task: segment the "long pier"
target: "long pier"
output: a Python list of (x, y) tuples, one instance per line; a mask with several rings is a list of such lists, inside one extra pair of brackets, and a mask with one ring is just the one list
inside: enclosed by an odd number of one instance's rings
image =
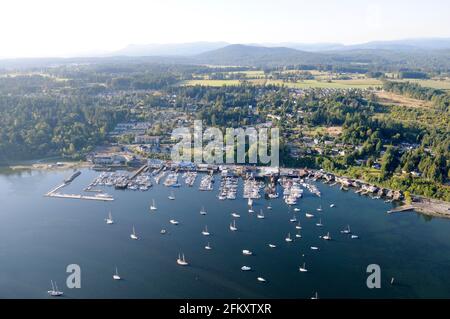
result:
[(70, 182), (64, 182), (64, 183), (58, 186), (51, 190), (43, 196), (49, 197), (60, 198), (78, 199), (87, 200), (109, 201), (113, 201), (114, 199), (112, 196), (99, 194), (100, 195), (90, 196), (78, 194), (66, 194), (58, 193), (59, 190), (70, 184)]
[(50, 193), (52, 194), (47, 193), (46, 196), (49, 197), (62, 198), (77, 199), (90, 200), (109, 201), (113, 201), (114, 199), (113, 197), (95, 196), (88, 196), (77, 194), (68, 194), (54, 193)]

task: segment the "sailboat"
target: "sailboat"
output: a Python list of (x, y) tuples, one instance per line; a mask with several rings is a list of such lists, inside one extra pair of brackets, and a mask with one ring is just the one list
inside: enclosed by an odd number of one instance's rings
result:
[(316, 246), (311, 246), (310, 249), (313, 250), (318, 250), (320, 249)]
[(295, 234), (296, 238), (301, 238), (302, 237), (300, 233), (300, 231), (298, 231), (296, 235)]
[(266, 282), (266, 279), (262, 277), (257, 277), (257, 280), (260, 282)]
[(211, 250), (212, 248), (210, 245), (209, 241), (206, 246), (204, 248), (207, 250)]
[(267, 245), (271, 248), (276, 248), (276, 245), (274, 244), (269, 244)]
[(350, 234), (351, 232), (350, 226), (348, 225), (347, 224), (347, 228), (341, 231), (341, 233), (346, 234)]
[(290, 222), (294, 222), (292, 223), (297, 222), (297, 219), (294, 215), (290, 220)]
[(188, 263), (185, 259), (185, 257), (183, 253), (181, 257), (179, 253), (178, 257), (177, 262), (178, 265), (183, 266), (187, 266), (188, 264)]
[(297, 225), (294, 227), (299, 230), (303, 228), (302, 227), (300, 223), (300, 220)]
[(206, 215), (207, 213), (207, 212), (203, 206), (202, 205), (202, 209), (200, 211), (201, 216), (202, 215)]
[(115, 272), (113, 276), (113, 280), (121, 280), (121, 277), (119, 276), (117, 267), (115, 267)]
[(175, 196), (173, 190), (168, 197), (169, 200), (175, 200)]
[(254, 213), (254, 211), (251, 205), (248, 210), (249, 213)]
[(150, 206), (150, 210), (152, 211), (156, 211), (157, 209), (154, 198), (152, 201), (152, 204)]
[(242, 254), (248, 256), (252, 255), (252, 252), (249, 250), (244, 249), (243, 251), (242, 249)]
[(263, 212), (261, 208), (260, 213), (257, 214), (257, 218), (260, 219), (264, 219), (265, 217)]
[(352, 234), (351, 237), (351, 239), (357, 239), (360, 237), (358, 235)]
[(286, 242), (292, 242), (291, 235), (290, 237), (290, 233), (288, 233), (288, 235), (285, 239)]
[(248, 198), (248, 206), (252, 206), (253, 202), (252, 198)]
[(310, 298), (315, 300), (320, 298), (318, 298), (318, 294), (316, 291), (314, 295), (315, 296), (313, 296)]
[(267, 208), (269, 210), (273, 209), (272, 208), (271, 204), (269, 202), (269, 206), (268, 204)]
[(327, 232), (327, 234), (323, 236), (322, 235), (322, 239), (327, 240), (331, 240), (331, 237), (329, 232)]
[(320, 212), (322, 211), (322, 206), (319, 206), (319, 208), (315, 209)]
[(308, 218), (313, 218), (314, 216), (314, 215), (310, 213), (306, 213), (305, 216)]
[(132, 234), (130, 234), (130, 238), (134, 240), (137, 240), (138, 238), (135, 231), (135, 227), (133, 226), (132, 230)]
[(318, 223), (316, 223), (316, 226), (321, 227), (323, 226), (321, 219), (320, 218)]
[(114, 222), (113, 218), (112, 220), (112, 216), (111, 212), (109, 212), (108, 216), (105, 220), (107, 225), (108, 224), (113, 224)]
[(203, 235), (205, 236), (209, 236), (210, 234), (210, 233), (207, 228), (207, 226), (205, 226), (205, 228), (202, 232)]
[(330, 208), (334, 208), (335, 206), (335, 204), (330, 204)]
[(299, 266), (299, 271), (302, 272), (307, 272), (308, 271), (306, 267), (306, 265), (304, 262), (303, 264), (300, 268)]
[(229, 229), (232, 231), (237, 231), (237, 227), (236, 226), (235, 220), (234, 219), (232, 223), (230, 223)]
[(299, 212), (300, 210), (300, 208), (295, 207), (294, 210), (295, 212)]
[(47, 291), (50, 296), (55, 297), (62, 296), (63, 294), (63, 292), (58, 290), (58, 288), (55, 281), (55, 283), (54, 283), (51, 279), (51, 283), (52, 289), (48, 291)]
[(240, 215), (234, 212), (230, 214), (233, 216), (231, 217), (240, 218)]
[(174, 225), (178, 225), (179, 223), (177, 220), (173, 219), (172, 218), (169, 222)]
[(242, 266), (241, 269), (243, 271), (250, 271), (251, 269), (251, 267), (249, 266)]

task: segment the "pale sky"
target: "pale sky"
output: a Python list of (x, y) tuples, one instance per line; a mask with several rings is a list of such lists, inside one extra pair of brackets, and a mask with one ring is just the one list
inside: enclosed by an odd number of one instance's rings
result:
[(388, 40), (427, 37), (450, 37), (450, 0), (270, 0), (91, 0), (0, 0), (0, 57), (76, 56), (118, 50), (129, 44), (170, 43), (201, 41), (224, 41), (232, 43), (292, 42), (314, 43), (319, 42), (360, 43), (375, 40)]

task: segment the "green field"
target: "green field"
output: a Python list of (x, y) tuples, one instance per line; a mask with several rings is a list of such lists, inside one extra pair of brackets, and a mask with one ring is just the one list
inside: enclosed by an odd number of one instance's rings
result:
[[(382, 85), (381, 81), (374, 79), (348, 80), (335, 80), (330, 82), (313, 80), (307, 80), (299, 82), (284, 82), (280, 80), (266, 80), (258, 79), (256, 80), (249, 80), (250, 83), (257, 85), (261, 85), (265, 83), (275, 85), (284, 85), (290, 88), (334, 88), (339, 89), (358, 88), (363, 89), (371, 87), (381, 86)], [(232, 86), (241, 84), (239, 80), (211, 80), (205, 79), (203, 80), (194, 80), (184, 81), (181, 85), (190, 86), (198, 85), (216, 87), (226, 85)]]
[(382, 82), (375, 79), (362, 79), (360, 80), (334, 80), (329, 82), (325, 81), (311, 80), (306, 80), (299, 82), (291, 83), (287, 82), (283, 82), (279, 80), (271, 80), (267, 81), (267, 84), (284, 85), (288, 87), (295, 88), (334, 88), (339, 89), (358, 88), (363, 89), (371, 87), (381, 86)]
[(240, 84), (240, 80), (213, 80), (205, 79), (203, 80), (192, 80), (184, 81), (181, 85), (188, 86), (193, 86), (198, 85), (202, 86), (219, 87), (226, 85), (231, 86), (235, 86)]
[(397, 81), (416, 83), (424, 87), (427, 87), (437, 89), (450, 90), (450, 80), (437, 80), (429, 79), (431, 80), (412, 79), (403, 79)]

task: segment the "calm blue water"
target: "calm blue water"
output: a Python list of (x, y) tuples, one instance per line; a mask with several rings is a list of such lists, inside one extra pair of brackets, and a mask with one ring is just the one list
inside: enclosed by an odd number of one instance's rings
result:
[[(296, 215), (302, 222), (302, 239), (295, 239), (293, 243), (286, 243), (284, 239), (289, 231), (293, 237), (296, 232), (294, 225), (288, 221), (293, 214), (281, 199), (272, 200), (273, 211), (265, 211), (266, 218), (261, 220), (248, 213), (246, 200), (220, 201), (216, 198), (218, 182), (213, 192), (198, 192), (199, 177), (192, 189), (185, 186), (175, 190), (176, 201), (167, 200), (170, 189), (158, 184), (149, 191), (116, 191), (110, 187), (106, 191), (114, 195), (115, 201), (108, 203), (43, 197), (44, 194), (59, 183), (72, 172), (35, 171), (0, 176), (0, 298), (46, 298), (51, 279), (55, 280), (67, 298), (310, 298), (317, 290), (320, 298), (450, 298), (450, 220), (425, 218), (414, 213), (388, 215), (384, 212), (392, 206), (380, 200), (374, 200), (318, 183), (323, 196), (319, 199), (306, 191), (298, 206), (302, 211)], [(366, 285), (366, 267), (370, 264), (380, 264), (382, 285), (381, 289), (368, 289)], [(81, 268), (81, 289), (70, 289), (65, 286), (67, 264), (79, 264)], [(84, 169), (82, 175), (63, 191), (78, 194), (99, 173)], [(348, 224), (361, 239), (353, 240), (338, 232)], [(231, 211), (237, 211), (242, 215), (237, 220), (238, 232), (230, 232)], [(184, 252), (190, 264), (189, 268), (176, 265), (178, 252)], [(324, 227), (320, 228), (315, 225), (319, 219), (307, 219), (303, 214), (312, 210), (316, 216), (321, 216)], [(103, 220), (111, 209), (116, 224), (107, 226)], [(150, 214), (148, 207), (152, 198), (156, 199), (158, 211)], [(119, 282), (111, 280), (116, 265), (123, 280)], [(134, 224), (140, 241), (132, 241), (129, 237)], [(334, 240), (328, 242), (317, 238), (329, 231)], [(256, 201), (255, 212), (268, 205), (263, 199)], [(212, 235), (208, 238), (200, 234), (206, 223)], [(305, 260), (309, 273), (299, 273), (298, 268)], [(255, 256), (242, 256), (241, 249), (251, 249)], [(244, 265), (252, 266), (253, 272), (243, 272), (239, 269)], [(177, 227), (168, 223), (171, 217), (181, 222)], [(209, 211), (206, 216), (199, 215), (202, 205)], [(208, 240), (214, 249), (210, 251), (203, 249)], [(263, 284), (255, 280), (260, 275), (268, 281)], [(277, 244), (277, 249), (269, 249), (268, 242)], [(315, 212), (319, 204), (324, 208), (322, 213)], [(311, 245), (320, 247), (320, 251), (309, 250)], [(388, 281), (395, 276), (396, 284), (391, 286)], [(169, 233), (163, 236), (159, 233), (165, 227)], [(241, 180), (238, 196), (243, 197)], [(329, 203), (335, 203), (337, 208), (329, 208)]]

